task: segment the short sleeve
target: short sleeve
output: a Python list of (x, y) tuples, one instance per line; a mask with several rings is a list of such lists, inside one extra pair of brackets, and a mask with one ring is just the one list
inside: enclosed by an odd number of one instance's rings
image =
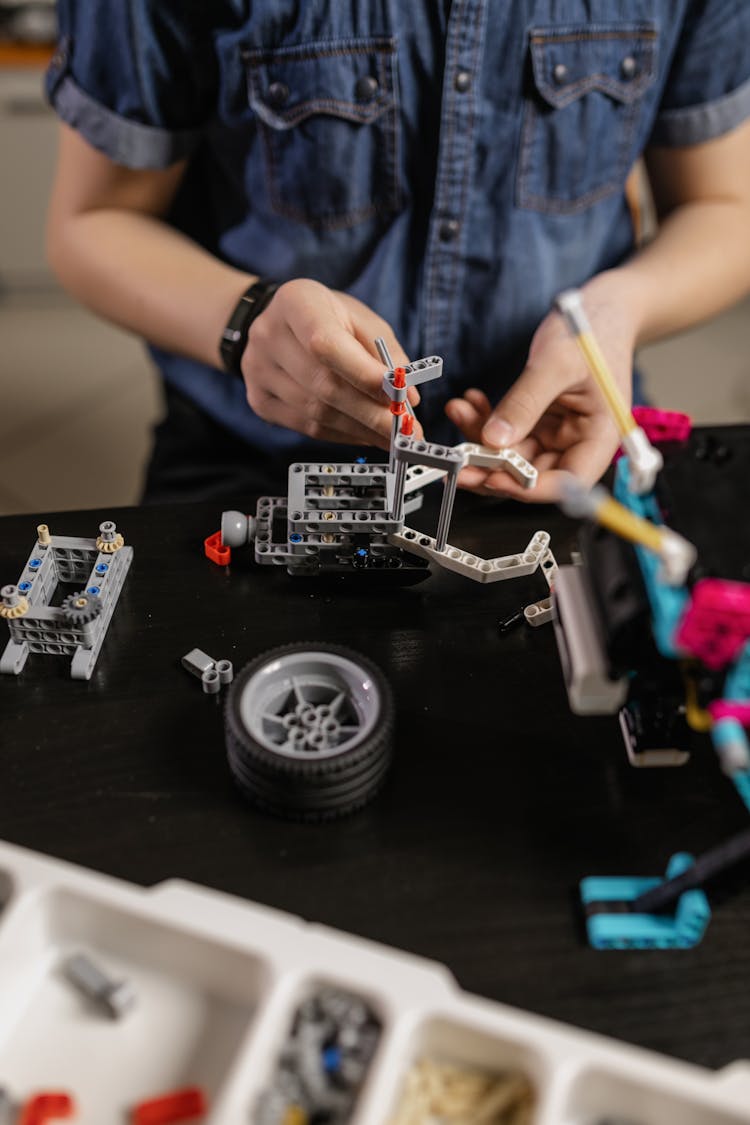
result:
[(681, 146), (702, 143), (732, 130), (750, 116), (750, 0), (689, 0), (680, 35), (675, 48), (659, 111), (651, 138), (651, 143), (669, 146)]
[(222, 3), (202, 0), (127, 0), (103, 6), (99, 0), (58, 0), (59, 42), (44, 81), (48, 98), (58, 116), (114, 162), (134, 169), (163, 168), (190, 155), (215, 111), (217, 96), (217, 67), (214, 50), (215, 25), (221, 17)]

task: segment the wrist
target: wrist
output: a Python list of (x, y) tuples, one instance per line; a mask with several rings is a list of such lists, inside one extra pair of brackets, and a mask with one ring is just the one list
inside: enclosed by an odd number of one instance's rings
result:
[(615, 313), (620, 324), (626, 326), (634, 350), (644, 342), (648, 331), (648, 323), (650, 300), (648, 289), (640, 272), (632, 261), (622, 266), (603, 272), (581, 287), (584, 299), (592, 302), (594, 306), (605, 307)]

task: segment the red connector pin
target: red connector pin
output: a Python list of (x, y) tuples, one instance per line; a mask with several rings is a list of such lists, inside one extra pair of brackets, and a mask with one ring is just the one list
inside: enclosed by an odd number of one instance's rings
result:
[(68, 1093), (54, 1092), (37, 1094), (27, 1101), (22, 1110), (18, 1125), (46, 1125), (51, 1122), (72, 1117), (75, 1113), (76, 1109), (74, 1101)]
[(175, 1125), (179, 1123), (193, 1121), (205, 1115), (208, 1109), (207, 1099), (201, 1087), (188, 1087), (141, 1103), (132, 1110), (132, 1125)]

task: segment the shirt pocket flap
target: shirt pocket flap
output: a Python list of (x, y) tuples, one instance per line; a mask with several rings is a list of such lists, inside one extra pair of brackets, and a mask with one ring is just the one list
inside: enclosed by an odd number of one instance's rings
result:
[(336, 40), (275, 49), (249, 49), (242, 53), (247, 67), (249, 100), (254, 111), (265, 124), (276, 130), (289, 130), (314, 115), (324, 114), (364, 124), (374, 121), (394, 105), (393, 63), (395, 52), (395, 41), (387, 38)]
[(590, 25), (578, 27), (540, 27), (532, 30), (530, 39), (534, 81), (539, 94), (552, 108), (562, 108), (591, 91), (600, 91), (620, 103), (627, 104), (638, 100), (656, 77), (657, 31), (655, 25), (646, 23), (617, 25)]

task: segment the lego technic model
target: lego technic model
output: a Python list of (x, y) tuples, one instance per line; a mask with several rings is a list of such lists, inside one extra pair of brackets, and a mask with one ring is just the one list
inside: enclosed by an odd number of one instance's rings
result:
[[(46, 523), (38, 526), (36, 543), (16, 585), (7, 585), (0, 589), (0, 617), (6, 618), (11, 637), (0, 657), (0, 673), (20, 674), (30, 654), (71, 655), (71, 678), (88, 680), (92, 674), (133, 557), (133, 548), (124, 544), (123, 538), (111, 520), (100, 524), (98, 537), (90, 538), (51, 535)], [(77, 588), (58, 605), (51, 604), (60, 585), (70, 585)]]
[[(261, 565), (284, 565), (290, 575), (398, 571), (415, 580), (426, 575), (430, 562), (485, 584), (534, 573), (540, 566), (550, 586), (555, 567), (547, 533), (539, 530), (521, 552), (490, 559), (482, 559), (447, 542), (459, 473), (467, 465), (506, 470), (527, 489), (536, 486), (537, 470), (512, 449), (495, 449), (468, 442), (445, 447), (413, 437), (414, 415), (407, 396), (408, 388), (442, 376), (442, 360), (434, 355), (402, 367), (394, 367), (383, 339), (375, 342), (386, 369), (382, 387), (389, 400), (393, 419), (389, 460), (381, 463), (297, 463), (290, 465), (287, 497), (260, 497), (254, 519), (234, 511), (223, 513), (221, 530), (205, 540), (206, 555), (221, 566), (229, 564), (232, 549), (254, 541), (255, 559)], [(421, 506), (425, 486), (444, 479), (443, 496), (434, 537), (407, 527), (405, 517)], [(551, 618), (551, 603), (546, 599), (527, 608), (526, 617), (535, 626)]]
[[(750, 812), (750, 755), (744, 727), (750, 725), (750, 584), (750, 533), (746, 522), (737, 522), (737, 480), (748, 481), (750, 438), (746, 427), (726, 427), (722, 442), (692, 433), (685, 415), (643, 409), (635, 418), (624, 404), (592, 334), (577, 291), (561, 295), (558, 302), (618, 423), (624, 454), (616, 464), (613, 498), (601, 486), (589, 491), (571, 476), (564, 486), (561, 502), (567, 514), (592, 521), (581, 530), (580, 565), (559, 567), (553, 594), (555, 630), (571, 709), (578, 714), (618, 714), (629, 759), (634, 766), (679, 766), (689, 759), (690, 731), (709, 732), (721, 766)], [(696, 861), (682, 853), (671, 858), (666, 879), (586, 879), (581, 886), (590, 943), (599, 948), (689, 947), (699, 941), (711, 915), (701, 884), (750, 853), (750, 830), (717, 847)], [(659, 444), (651, 445), (647, 431)]]

